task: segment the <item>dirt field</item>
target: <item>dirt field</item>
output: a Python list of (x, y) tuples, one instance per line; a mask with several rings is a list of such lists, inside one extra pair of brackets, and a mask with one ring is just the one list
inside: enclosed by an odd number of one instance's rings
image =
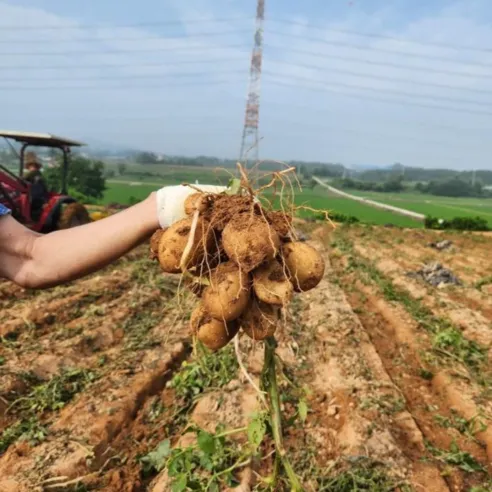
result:
[[(452, 491), (491, 492), (492, 428), (488, 427), (492, 411), (489, 353), (492, 341), (492, 237), (478, 234), (442, 234), (419, 230), (341, 226), (334, 232), (324, 227), (312, 231), (312, 243), (325, 253), (326, 276), (318, 288), (296, 299), (277, 334), (286, 449), (306, 491), (360, 491)], [(232, 344), (214, 356), (192, 346), (187, 321), (194, 301), (180, 288), (177, 277), (161, 275), (158, 265), (148, 260), (146, 245), (101, 273), (68, 286), (41, 292), (30, 292), (0, 281), (0, 492), (64, 490), (145, 491), (157, 492), (189, 490), (289, 490), (284, 470), (277, 470), (269, 426), (264, 424), (261, 399), (240, 371)], [(461, 278), (463, 284), (439, 289), (405, 274), (437, 260)], [(264, 348), (241, 337), (240, 350), (245, 367), (259, 385)], [(454, 242), (452, 248), (438, 252), (427, 245), (443, 237)], [(281, 483), (276, 489), (270, 485), (277, 472)]]

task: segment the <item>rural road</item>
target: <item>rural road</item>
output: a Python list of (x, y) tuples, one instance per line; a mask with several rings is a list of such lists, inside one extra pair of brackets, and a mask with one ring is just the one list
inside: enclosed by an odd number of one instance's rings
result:
[(426, 215), (415, 212), (408, 210), (385, 204), (361, 197), (346, 193), (327, 184), (317, 177), (312, 178), (320, 185), (326, 188), (333, 193), (346, 198), (366, 204), (373, 207), (385, 210), (405, 216), (424, 222)]

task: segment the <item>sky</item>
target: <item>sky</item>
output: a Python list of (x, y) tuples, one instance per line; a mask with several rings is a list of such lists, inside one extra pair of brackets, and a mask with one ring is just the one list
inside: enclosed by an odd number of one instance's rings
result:
[[(304, 0), (265, 0), (264, 49), (260, 114), (260, 159), (336, 162), (349, 166), (402, 164), (408, 166), (463, 169), (492, 169), (492, 3), (488, 0)], [(256, 0), (101, 0), (95, 1), (37, 0), (0, 1), (0, 128), (7, 129), (49, 132), (97, 144), (141, 149), (172, 155), (209, 155), (231, 158), (239, 157), (255, 24)]]

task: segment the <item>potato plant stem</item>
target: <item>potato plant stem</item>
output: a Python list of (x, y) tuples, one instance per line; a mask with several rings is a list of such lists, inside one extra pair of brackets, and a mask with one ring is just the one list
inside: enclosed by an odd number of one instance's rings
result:
[(277, 345), (276, 341), (274, 337), (270, 337), (265, 340), (265, 352), (263, 373), (264, 381), (269, 397), (271, 426), (276, 448), (277, 457), (279, 457), (290, 482), (292, 491), (301, 491), (302, 489), (299, 479), (292, 467), (286, 454), (283, 443), (282, 423), (281, 416), (280, 401), (277, 382), (275, 350)]

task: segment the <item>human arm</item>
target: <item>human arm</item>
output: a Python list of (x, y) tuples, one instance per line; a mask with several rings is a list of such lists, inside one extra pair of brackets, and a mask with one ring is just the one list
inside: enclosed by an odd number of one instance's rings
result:
[(26, 288), (45, 288), (61, 284), (81, 277), (102, 268), (125, 254), (151, 235), (160, 226), (156, 210), (156, 194), (154, 193), (145, 200), (125, 210), (101, 220), (71, 229), (56, 231), (46, 235), (38, 234), (26, 228), (10, 216), (0, 216), (0, 277), (4, 277)]
[[(147, 199), (127, 209), (96, 222), (65, 230), (56, 231), (46, 235), (38, 234), (26, 228), (10, 216), (3, 216), (0, 212), (0, 278), (4, 277), (26, 288), (47, 288), (77, 279), (102, 268), (121, 257), (151, 235), (159, 227), (165, 228), (185, 216), (184, 203), (187, 197), (196, 191), (197, 187), (179, 186), (169, 186), (152, 193)], [(221, 193), (225, 187), (198, 185), (199, 189), (205, 192)]]

